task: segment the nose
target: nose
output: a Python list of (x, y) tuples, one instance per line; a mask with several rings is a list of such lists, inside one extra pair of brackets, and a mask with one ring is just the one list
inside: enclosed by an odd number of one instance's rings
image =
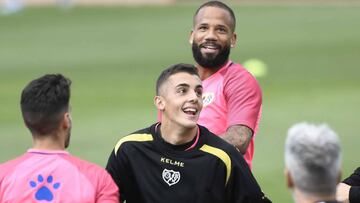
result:
[(196, 91), (191, 91), (190, 95), (189, 96), (189, 101), (193, 103), (197, 103), (199, 99), (198, 95), (197, 95)]
[(205, 36), (205, 40), (210, 41), (216, 41), (217, 37), (216, 36), (215, 30), (213, 29), (208, 29), (208, 31), (207, 31)]

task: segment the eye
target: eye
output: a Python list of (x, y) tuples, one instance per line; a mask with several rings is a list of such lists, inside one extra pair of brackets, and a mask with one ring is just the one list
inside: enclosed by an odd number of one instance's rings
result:
[(220, 32), (218, 33), (225, 33), (223, 34), (227, 33), (227, 29), (221, 27), (216, 29)]
[(202, 97), (203, 91), (202, 89), (196, 89), (195, 91), (198, 97)]
[(207, 30), (207, 27), (205, 26), (202, 26), (198, 27), (199, 32), (200, 31), (204, 31)]
[(177, 89), (177, 93), (183, 94), (187, 92), (187, 89), (182, 87)]

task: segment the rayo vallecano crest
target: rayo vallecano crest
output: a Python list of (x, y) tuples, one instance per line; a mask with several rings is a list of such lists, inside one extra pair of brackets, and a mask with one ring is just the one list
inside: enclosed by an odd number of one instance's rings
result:
[(212, 103), (215, 97), (214, 93), (212, 92), (206, 92), (208, 93), (203, 93), (202, 97), (203, 101), (203, 107), (204, 107)]
[(179, 182), (180, 178), (181, 177), (180, 172), (166, 169), (164, 169), (162, 173), (162, 177), (165, 182), (170, 186), (171, 186)]

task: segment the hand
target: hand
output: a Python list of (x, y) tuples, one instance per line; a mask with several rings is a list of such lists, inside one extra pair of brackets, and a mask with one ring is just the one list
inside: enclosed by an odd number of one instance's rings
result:
[(345, 203), (349, 203), (349, 194), (351, 186), (348, 185), (343, 183), (339, 183), (337, 187), (336, 196), (337, 201), (343, 202)]

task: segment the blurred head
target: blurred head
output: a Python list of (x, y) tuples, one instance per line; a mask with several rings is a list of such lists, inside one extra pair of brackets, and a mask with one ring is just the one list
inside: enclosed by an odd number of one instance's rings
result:
[(236, 22), (235, 16), (231, 8), (219, 1), (209, 1), (200, 6), (193, 17), (193, 27), (189, 40), (192, 46), (193, 57), (198, 64), (204, 68), (216, 69), (222, 67), (228, 60), (230, 52), (230, 47), (234, 46), (236, 42), (235, 26)]
[(305, 123), (300, 123), (293, 126), (289, 129), (285, 145), (285, 156), (286, 174), (289, 188), (297, 189), (303, 193), (313, 196), (326, 196), (335, 194), (337, 184), (340, 180), (341, 149), (340, 148), (339, 138), (335, 132), (325, 124), (320, 125), (316, 125)]
[(60, 74), (48, 74), (32, 81), (23, 89), (21, 96), (21, 109), (24, 121), (27, 127), (28, 127), (35, 139), (39, 137), (49, 136), (58, 132), (58, 131), (62, 131), (66, 132), (65, 147), (67, 147), (69, 143), (71, 127), (71, 120), (69, 112), (70, 87), (71, 81)]
[(154, 102), (158, 109), (158, 110), (162, 112), (162, 123), (172, 122), (185, 127), (195, 127), (202, 107), (202, 89), (201, 81), (196, 68), (192, 65), (186, 64), (176, 64), (166, 69), (162, 72), (157, 80), (156, 87), (156, 95), (154, 99)]

